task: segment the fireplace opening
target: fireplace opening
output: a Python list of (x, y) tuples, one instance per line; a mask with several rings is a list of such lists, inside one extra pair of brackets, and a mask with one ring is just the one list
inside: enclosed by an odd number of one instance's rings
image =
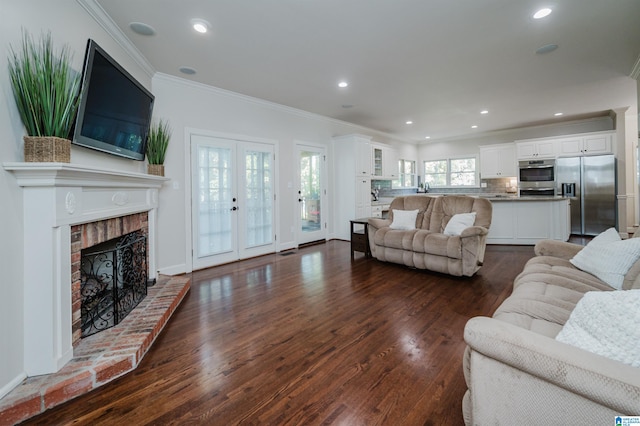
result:
[(81, 254), (80, 277), (81, 305), (81, 337), (86, 337), (117, 325), (144, 299), (147, 293), (147, 239), (144, 231), (138, 230), (82, 250)]

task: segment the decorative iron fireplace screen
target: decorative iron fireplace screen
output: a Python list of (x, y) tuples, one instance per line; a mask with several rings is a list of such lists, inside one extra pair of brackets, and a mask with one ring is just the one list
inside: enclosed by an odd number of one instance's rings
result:
[(143, 300), (147, 293), (147, 270), (146, 237), (140, 230), (125, 235), (120, 238), (106, 242), (82, 251), (81, 260), (81, 337), (86, 337), (114, 326), (120, 322)]

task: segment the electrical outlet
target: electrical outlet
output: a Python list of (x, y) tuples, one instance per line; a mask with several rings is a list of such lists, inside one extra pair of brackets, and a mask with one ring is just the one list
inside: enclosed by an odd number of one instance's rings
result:
[(487, 187), (487, 183), (486, 182), (482, 182), (481, 185), (482, 188), (486, 188)]

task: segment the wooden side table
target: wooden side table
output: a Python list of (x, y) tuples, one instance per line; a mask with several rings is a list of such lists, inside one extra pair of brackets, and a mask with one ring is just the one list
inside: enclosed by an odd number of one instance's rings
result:
[[(368, 234), (368, 218), (362, 218), (350, 220), (351, 242), (351, 257), (354, 258), (354, 252), (357, 251), (365, 253), (365, 257), (371, 257)], [(355, 225), (363, 225), (363, 229), (355, 229)]]

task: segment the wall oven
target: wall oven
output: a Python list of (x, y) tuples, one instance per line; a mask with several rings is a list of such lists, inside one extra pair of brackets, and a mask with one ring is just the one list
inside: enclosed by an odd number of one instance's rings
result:
[(555, 182), (556, 178), (555, 167), (555, 159), (547, 159), (545, 160), (531, 160), (519, 161), (519, 170), (518, 183), (521, 196), (551, 196), (555, 195)]

